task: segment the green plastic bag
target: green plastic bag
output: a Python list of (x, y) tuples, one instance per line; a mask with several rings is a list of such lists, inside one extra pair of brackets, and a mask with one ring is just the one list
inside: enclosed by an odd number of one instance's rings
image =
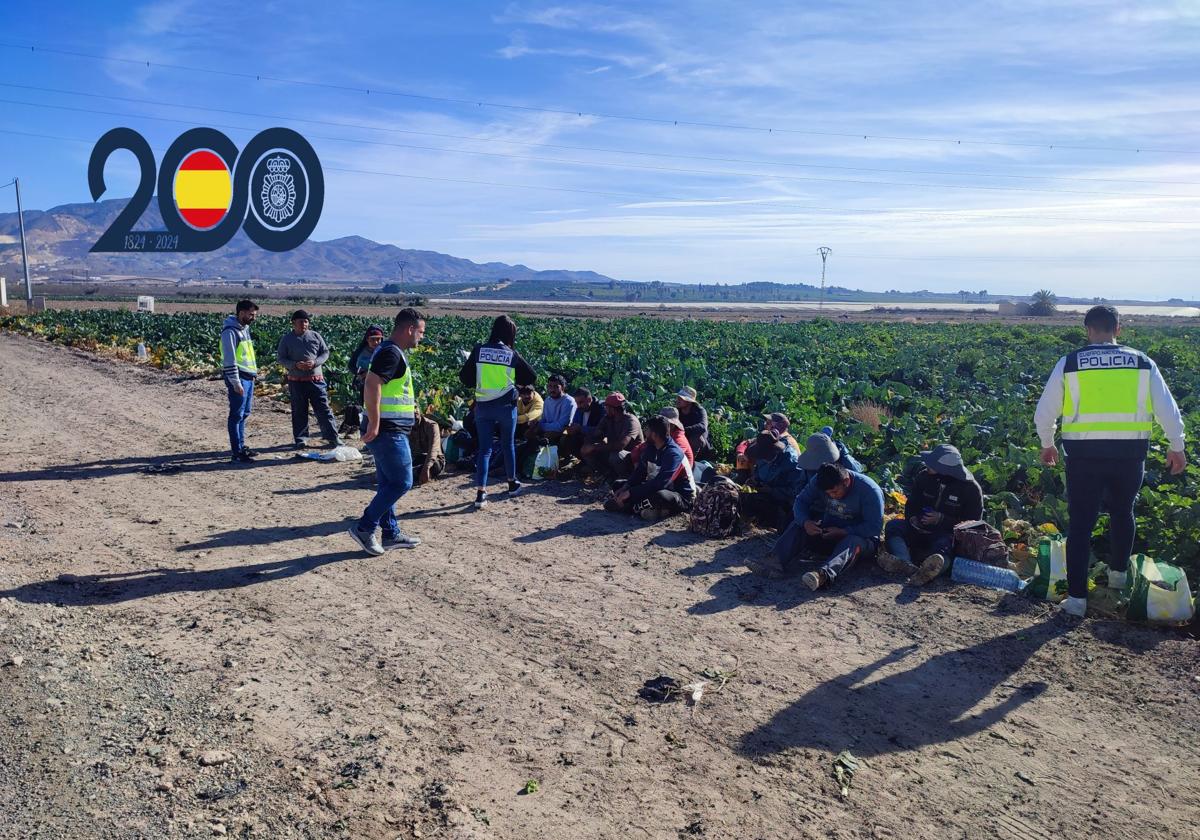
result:
[(1195, 613), (1195, 606), (1186, 573), (1179, 567), (1140, 554), (1130, 558), (1124, 593), (1128, 601), (1126, 617), (1131, 620), (1170, 624), (1184, 624), (1191, 621)]
[(1038, 546), (1035, 574), (1029, 582), (1028, 591), (1035, 597), (1052, 601), (1059, 601), (1067, 596), (1066, 540), (1059, 536), (1047, 536), (1042, 538)]

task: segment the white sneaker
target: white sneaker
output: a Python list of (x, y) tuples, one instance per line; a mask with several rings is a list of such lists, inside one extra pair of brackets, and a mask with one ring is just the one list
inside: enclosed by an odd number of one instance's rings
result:
[(1112, 589), (1123, 589), (1127, 584), (1127, 572), (1119, 572), (1108, 570), (1108, 587)]
[(1087, 608), (1087, 599), (1083, 598), (1067, 597), (1060, 605), (1060, 609), (1067, 614), (1081, 618), (1085, 617)]

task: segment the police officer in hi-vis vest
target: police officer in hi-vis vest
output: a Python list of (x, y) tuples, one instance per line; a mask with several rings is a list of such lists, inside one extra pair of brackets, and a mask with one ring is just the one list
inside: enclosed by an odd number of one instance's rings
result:
[(477, 491), (474, 506), (478, 511), (487, 505), (486, 490), (494, 437), (498, 432), (508, 485), (508, 496), (514, 496), (522, 490), (522, 484), (517, 478), (515, 442), (517, 408), (517, 386), (535, 385), (536, 375), (526, 361), (513, 349), (517, 332), (516, 323), (509, 317), (503, 314), (495, 319), (487, 342), (474, 348), (460, 370), (459, 377), (462, 384), (475, 390), (475, 419), (478, 435), (475, 476)]
[(236, 304), (235, 315), (228, 316), (223, 324), (219, 343), (222, 362), (222, 374), (226, 385), (229, 404), (227, 427), (231, 451), (231, 460), (235, 462), (247, 462), (252, 460), (255, 454), (245, 444), (245, 423), (251, 412), (254, 386), (257, 374), (257, 367), (254, 346), (249, 327), (254, 322), (259, 307), (250, 300), (241, 300)]
[(1069, 522), (1066, 552), (1069, 595), (1061, 606), (1068, 614), (1083, 617), (1087, 606), (1089, 554), (1091, 536), (1104, 501), (1110, 516), (1111, 553), (1108, 578), (1109, 588), (1123, 588), (1135, 534), (1134, 504), (1142, 482), (1153, 422), (1157, 420), (1170, 443), (1166, 461), (1172, 475), (1181, 473), (1186, 466), (1182, 415), (1156, 364), (1142, 352), (1116, 343), (1120, 330), (1117, 309), (1106, 304), (1090, 308), (1084, 321), (1090, 343), (1058, 360), (1036, 408), (1035, 422), (1042, 446), (1041, 461), (1050, 467), (1058, 463), (1055, 435), (1056, 421), (1062, 416), (1062, 437), (1065, 456)]
[[(414, 308), (404, 308), (396, 315), (391, 336), (379, 345), (371, 360), (364, 387), (364, 407), (369, 420), (361, 438), (374, 457), (377, 476), (377, 491), (358, 522), (348, 530), (350, 535), (368, 554), (381, 555), (388, 548), (416, 548), (422, 540), (402, 532), (397, 522), (394, 505), (413, 486), (412, 457), (408, 437), (415, 425), (416, 405), (413, 373), (406, 353), (419, 345), (425, 330), (425, 317)], [(377, 528), (381, 529), (382, 541), (376, 533)]]

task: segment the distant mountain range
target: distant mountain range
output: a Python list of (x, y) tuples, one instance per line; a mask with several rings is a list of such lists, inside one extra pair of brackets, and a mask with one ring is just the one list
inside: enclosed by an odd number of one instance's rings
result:
[[(128, 275), (173, 279), (226, 277), (230, 279), (303, 280), (352, 284), (398, 282), (401, 262), (405, 262), (403, 273), (405, 282), (497, 282), (502, 280), (556, 283), (609, 283), (611, 278), (591, 271), (535, 270), (525, 266), (491, 262), (482, 264), (432, 251), (405, 249), (353, 235), (326, 241), (308, 241), (290, 252), (276, 253), (261, 249), (240, 232), (224, 247), (214, 252), (178, 254), (89, 254), (90, 248), (126, 205), (127, 199), (63, 205), (44, 211), (25, 211), (26, 236), (32, 272), (36, 274), (89, 271), (92, 275)], [(0, 263), (10, 275), (20, 262), (18, 218), (16, 212), (0, 214)], [(135, 228), (148, 231), (164, 229), (154, 200)]]

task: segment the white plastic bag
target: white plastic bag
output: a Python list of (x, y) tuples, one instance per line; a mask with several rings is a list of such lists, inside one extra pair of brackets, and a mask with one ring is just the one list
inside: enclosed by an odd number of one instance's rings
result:
[(544, 479), (556, 473), (559, 468), (559, 464), (558, 447), (554, 445), (545, 445), (539, 451), (534, 462), (533, 476), (537, 479)]

